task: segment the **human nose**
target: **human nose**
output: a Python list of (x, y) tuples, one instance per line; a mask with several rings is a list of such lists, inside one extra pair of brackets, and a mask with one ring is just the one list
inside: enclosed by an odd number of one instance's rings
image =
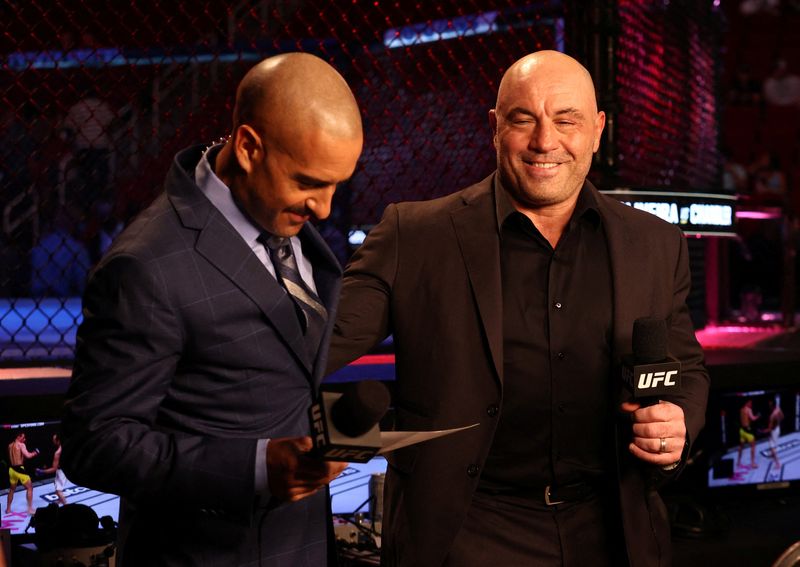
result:
[(328, 188), (320, 189), (314, 195), (307, 199), (306, 204), (307, 207), (317, 220), (325, 220), (330, 214), (333, 196), (336, 190), (336, 186), (335, 185)]
[(553, 124), (547, 121), (540, 121), (533, 130), (529, 141), (528, 148), (533, 151), (544, 153), (557, 149), (557, 139), (555, 129)]

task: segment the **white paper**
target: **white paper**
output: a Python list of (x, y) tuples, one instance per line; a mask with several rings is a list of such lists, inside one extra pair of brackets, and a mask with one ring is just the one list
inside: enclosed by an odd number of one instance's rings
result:
[(404, 447), (447, 435), (476, 427), (480, 423), (476, 423), (471, 425), (458, 428), (432, 431), (393, 431), (381, 432), (381, 443), (382, 447), (377, 454), (382, 454)]

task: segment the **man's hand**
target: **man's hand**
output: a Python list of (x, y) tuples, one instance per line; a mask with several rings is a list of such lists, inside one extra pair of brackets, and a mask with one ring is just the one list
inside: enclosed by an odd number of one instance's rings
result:
[(629, 448), (630, 452), (639, 459), (652, 464), (662, 466), (670, 465), (679, 461), (683, 451), (686, 438), (686, 430), (683, 409), (670, 402), (660, 400), (658, 404), (642, 407), (638, 403), (626, 402), (621, 405), (622, 411), (630, 414), (633, 424), (633, 438)]
[(267, 450), (267, 470), (269, 490), (273, 497), (279, 500), (293, 502), (311, 495), (335, 478), (347, 467), (347, 463), (326, 461), (312, 457), (308, 453), (313, 447), (312, 439), (308, 437), (270, 439)]

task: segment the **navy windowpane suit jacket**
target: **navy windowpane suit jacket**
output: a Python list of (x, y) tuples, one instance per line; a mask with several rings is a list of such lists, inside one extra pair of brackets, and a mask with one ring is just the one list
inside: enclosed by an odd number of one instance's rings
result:
[(200, 191), (192, 177), (203, 148), (197, 147), (178, 153), (167, 178), (164, 193), (127, 228), (91, 274), (83, 302), (83, 321), (78, 332), (76, 362), (63, 417), (63, 468), (73, 482), (122, 495), (119, 554), (123, 567), (156, 565), (231, 566), (324, 566), (328, 555), (326, 491), (295, 503), (262, 507), (254, 480), (257, 439), (309, 435), (307, 411), (321, 380), (340, 287), (341, 267), (314, 228), (307, 224), (300, 233), (305, 253), (312, 261), (318, 292), (330, 315), (319, 352), (308, 353), (292, 302), (239, 235)]

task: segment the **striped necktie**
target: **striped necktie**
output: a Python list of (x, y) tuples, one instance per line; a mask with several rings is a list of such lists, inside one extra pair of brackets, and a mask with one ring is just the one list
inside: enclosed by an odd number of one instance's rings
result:
[(327, 319), (327, 311), (319, 298), (306, 284), (301, 277), (289, 238), (279, 237), (264, 233), (258, 238), (266, 247), (276, 272), (278, 279), (293, 301), (304, 333), (309, 352), (312, 356), (316, 353)]

